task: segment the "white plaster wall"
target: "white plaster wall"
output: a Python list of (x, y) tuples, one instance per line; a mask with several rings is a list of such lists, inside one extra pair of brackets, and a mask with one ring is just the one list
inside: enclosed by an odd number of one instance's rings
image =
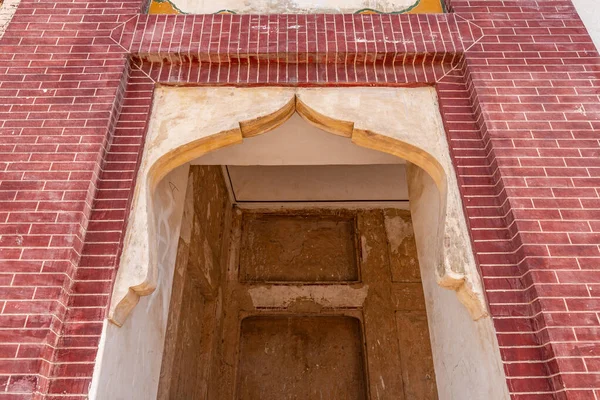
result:
[(3, 4), (0, 7), (0, 40), (4, 34), (4, 33), (13, 17), (16, 10), (21, 0), (5, 0)]
[(250, 14), (281, 13), (352, 13), (365, 8), (370, 8), (379, 11), (386, 12), (401, 11), (411, 7), (418, 1), (416, 0), (221, 0), (217, 1), (211, 0), (170, 0), (174, 5), (182, 11), (188, 13), (214, 13), (223, 10), (230, 10), (240, 13)]
[(489, 318), (473, 321), (465, 308), (459, 301), (455, 294), (439, 286), (432, 275), (422, 270), (422, 279), (425, 297), (439, 400), (506, 400), (510, 399), (502, 363), (500, 357), (496, 334)]
[(410, 206), (425, 297), (439, 399), (444, 400), (482, 399), (489, 400), (509, 399), (509, 395), (495, 331), (490, 316), (474, 321), (455, 293), (441, 287), (431, 272), (436, 263), (435, 252), (430, 250), (436, 245), (430, 228), (437, 225), (437, 214), (431, 211), (440, 207), (438, 194), (434, 182), (424, 171), (410, 164), (407, 169), (410, 198)]
[(596, 0), (572, 0), (576, 8), (579, 15), (584, 23), (596, 46), (596, 48), (600, 50), (600, 1)]
[[(145, 400), (156, 399), (160, 374), (170, 302), (174, 268), (182, 220), (189, 222), (190, 218), (183, 218), (184, 208), (192, 207), (185, 199), (188, 183), (189, 165), (185, 165), (169, 173), (158, 186), (155, 200), (163, 211), (158, 217), (159, 223), (158, 229), (159, 239), (157, 244), (160, 264), (157, 280), (159, 284), (151, 296), (143, 296), (121, 328), (106, 321), (102, 333), (92, 385), (89, 395), (89, 399), (106, 400)], [(190, 239), (188, 229), (180, 233), (187, 236), (188, 244)]]

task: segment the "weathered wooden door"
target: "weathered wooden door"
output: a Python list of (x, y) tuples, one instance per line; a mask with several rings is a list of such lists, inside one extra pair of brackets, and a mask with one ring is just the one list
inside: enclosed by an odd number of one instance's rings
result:
[(215, 327), (215, 337), (208, 383), (208, 399), (262, 400), (311, 399), (437, 399), (437, 395), (424, 301), (410, 215), (407, 211), (393, 209), (379, 210), (243, 210), (236, 208), (233, 213), (229, 257), (216, 312), (223, 316)]

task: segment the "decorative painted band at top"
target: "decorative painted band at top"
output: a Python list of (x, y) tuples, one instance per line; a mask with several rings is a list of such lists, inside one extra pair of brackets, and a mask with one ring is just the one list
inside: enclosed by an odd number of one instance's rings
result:
[[(442, 13), (446, 12), (445, 6), (442, 0), (415, 0), (414, 3), (402, 9), (393, 11), (384, 11), (369, 7), (358, 9), (352, 12), (355, 14), (401, 14), (410, 13), (414, 14), (435, 13)], [(151, 0), (148, 12), (150, 14), (190, 14), (192, 13), (184, 10), (177, 4), (177, 0)], [(242, 14), (242, 12), (226, 8), (212, 13), (214, 14)], [(267, 9), (264, 13), (269, 13)]]

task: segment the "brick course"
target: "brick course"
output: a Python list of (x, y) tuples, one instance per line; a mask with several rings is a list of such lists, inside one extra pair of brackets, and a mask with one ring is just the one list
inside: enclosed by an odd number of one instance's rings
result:
[(0, 44), (0, 339), (0, 396), (13, 399), (44, 398), (86, 398), (127, 217), (155, 84), (232, 85), (436, 85), (463, 201), (503, 356), (509, 388), (515, 400), (598, 399), (600, 395), (600, 145), (600, 57), (569, 0), (454, 0), (446, 2), (452, 13), (444, 15), (280, 16), (139, 16), (143, 4), (138, 0), (22, 1)]

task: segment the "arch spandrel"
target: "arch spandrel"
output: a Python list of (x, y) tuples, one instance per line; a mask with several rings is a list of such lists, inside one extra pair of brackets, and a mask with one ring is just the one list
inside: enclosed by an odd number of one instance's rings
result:
[[(294, 89), (286, 88), (266, 88), (252, 91), (252, 95), (248, 95), (247, 89), (242, 90), (231, 87), (214, 88), (174, 87), (158, 87), (155, 92), (152, 116), (160, 115), (160, 118), (153, 118), (148, 131), (144, 153), (144, 158), (151, 166), (168, 154), (176, 157), (191, 147), (204, 147), (202, 146), (190, 146), (193, 142), (213, 137), (218, 134), (222, 136), (237, 134), (241, 142), (243, 136), (248, 137), (254, 135), (254, 131), (263, 132), (272, 129), (284, 122), (291, 115), (290, 108), (293, 108)], [(215, 146), (220, 147), (217, 142)]]
[(441, 192), (445, 193), (446, 171), (452, 167), (445, 138), (437, 133), (443, 131), (437, 108), (437, 97), (432, 87), (408, 88), (346, 88), (341, 90), (329, 89), (326, 96), (321, 96), (321, 89), (299, 89), (297, 96), (297, 111), (308, 121), (319, 128), (332, 133), (351, 138), (354, 144), (391, 154), (409, 161), (424, 169), (433, 177)]
[(437, 213), (423, 207), (412, 212), (418, 220), (419, 214), (436, 216), (431, 222), (437, 229), (423, 225), (421, 242), (430, 248), (428, 257), (434, 257), (427, 264), (435, 269), (439, 285), (456, 291), (474, 320), (487, 315), (480, 279), (476, 268), (456, 182), (433, 88), (337, 88), (315, 89), (275, 88), (158, 88), (138, 179), (130, 222), (108, 317), (119, 326), (123, 323), (139, 298), (149, 294), (156, 288), (159, 268), (170, 268), (160, 264), (157, 254), (157, 218), (160, 213), (153, 199), (157, 186), (167, 174), (210, 151), (241, 142), (244, 138), (266, 132), (283, 123), (294, 111), (327, 131), (350, 137), (356, 144), (405, 158), (409, 163), (418, 166), (409, 181), (417, 179), (421, 170), (434, 182), (436, 190), (420, 191), (425, 197), (418, 202), (436, 206)]

